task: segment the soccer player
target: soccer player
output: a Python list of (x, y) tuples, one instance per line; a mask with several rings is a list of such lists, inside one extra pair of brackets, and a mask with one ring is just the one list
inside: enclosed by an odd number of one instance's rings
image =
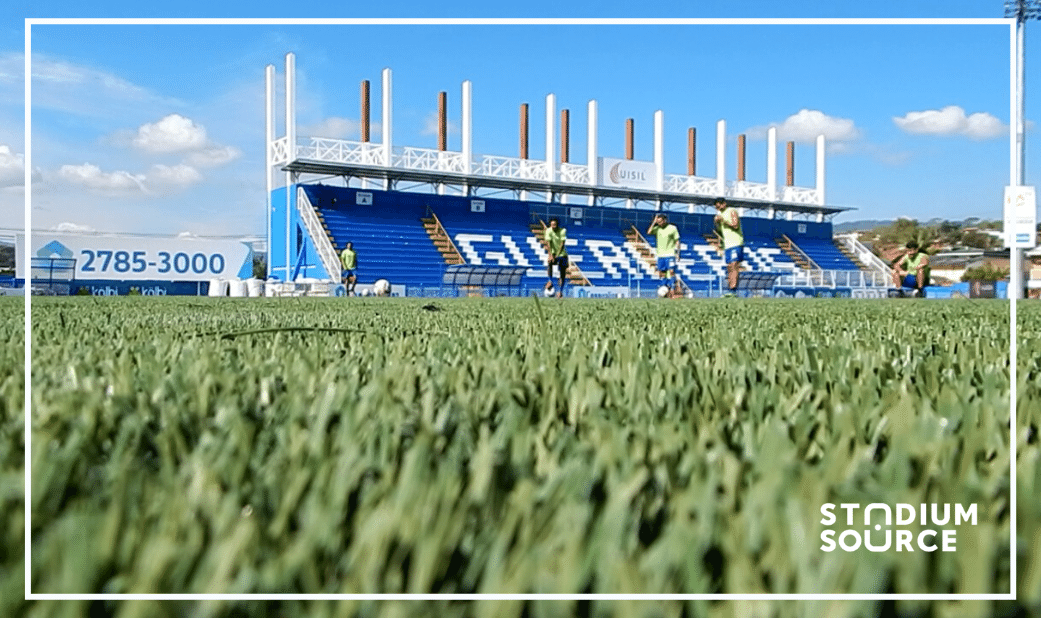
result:
[[(654, 218), (647, 231), (648, 236), (653, 233), (656, 238), (656, 252), (657, 260), (656, 267), (663, 284), (670, 289), (669, 297), (673, 297), (679, 294), (679, 284), (678, 277), (675, 273), (679, 259), (680, 247), (679, 229), (673, 224), (669, 223), (667, 215), (659, 212)], [(670, 286), (669, 279), (673, 280)]]
[(724, 197), (720, 197), (715, 200), (714, 206), (718, 211), (714, 218), (715, 230), (724, 250), (724, 255), (727, 266), (727, 280), (731, 295), (735, 293), (739, 279), (740, 265), (744, 260), (743, 234), (740, 220), (737, 209), (729, 206)]
[(928, 255), (918, 241), (913, 240), (907, 243), (905, 252), (894, 261), (894, 268), (893, 277), (895, 288), (911, 288), (913, 297), (924, 297), (924, 288), (929, 282), (930, 269)]
[(547, 265), (547, 274), (548, 280), (544, 289), (549, 290), (553, 288), (553, 266), (557, 265), (559, 277), (559, 286), (556, 293), (556, 298), (561, 298), (566, 279), (566, 274), (569, 263), (566, 247), (566, 228), (560, 227), (559, 218), (554, 217), (549, 220), (549, 224), (544, 230), (544, 240), (549, 250), (549, 255)]
[(353, 248), (353, 242), (347, 242), (345, 247), (340, 254), (340, 258), (342, 269), (341, 277), (343, 282), (347, 288), (347, 295), (353, 296), (357, 279), (355, 273), (357, 266), (357, 255)]

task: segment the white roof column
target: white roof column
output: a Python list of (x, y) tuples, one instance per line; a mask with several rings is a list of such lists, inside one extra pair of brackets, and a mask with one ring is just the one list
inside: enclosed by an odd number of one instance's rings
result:
[(725, 175), (725, 154), (726, 124), (724, 119), (717, 122), (717, 135), (716, 139), (717, 145), (717, 159), (716, 163), (717, 179), (717, 189), (718, 195), (725, 195), (726, 188)]
[(468, 79), (462, 83), (462, 173), (468, 176), (473, 169), (474, 153), (474, 118), (473, 97), (474, 91), (473, 84)]
[(825, 139), (824, 135), (819, 135), (816, 141), (816, 183), (817, 203), (820, 205), (825, 205)]
[[(657, 110), (654, 114), (654, 160), (656, 176), (656, 190), (659, 192), (663, 191), (664, 185), (664, 119), (662, 110)], [(661, 207), (661, 200), (659, 199), (655, 201), (659, 211)]]
[(768, 131), (767, 173), (768, 199), (772, 201), (777, 201), (777, 131), (775, 127), (771, 127)]
[[(383, 165), (388, 168), (392, 166), (392, 86), (391, 71), (389, 68), (385, 68), (382, 73), (382, 126), (381, 128), (383, 140)], [(386, 179), (384, 189), (389, 191), (392, 187), (390, 178)]]
[[(267, 209), (266, 223), (267, 227), (267, 238), (269, 243), (271, 238), (271, 221), (272, 209), (271, 194), (273, 187), (272, 169), (273, 165), (273, 146), (275, 130), (274, 88), (275, 68), (272, 64), (266, 67), (265, 80), (266, 143), (265, 156), (265, 176), (267, 195), (266, 201)], [(270, 274), (270, 266), (267, 273)]]
[[(587, 135), (588, 139), (587, 158), (587, 162), (589, 178), (589, 184), (595, 187), (598, 183), (597, 172), (598, 168), (597, 145), (598, 138), (597, 131), (597, 102), (591, 99), (588, 104), (588, 116)], [(595, 196), (591, 194), (588, 199), (588, 204), (591, 206), (595, 204)]]
[[(287, 162), (293, 162), (296, 158), (295, 103), (295, 54), (288, 53), (285, 60), (286, 66), (286, 90), (285, 94), (286, 100), (286, 107), (285, 111), (286, 123)], [(290, 188), (293, 183), (293, 173), (286, 171), (286, 218), (285, 241), (285, 281), (289, 282), (291, 278), (291, 234), (292, 192)]]
[[(555, 146), (555, 95), (551, 93), (546, 96), (546, 149), (545, 151), (547, 170), (548, 175), (546, 179), (550, 182), (556, 182), (557, 176), (557, 167), (554, 160)], [(546, 191), (546, 202), (552, 201), (553, 190)]]

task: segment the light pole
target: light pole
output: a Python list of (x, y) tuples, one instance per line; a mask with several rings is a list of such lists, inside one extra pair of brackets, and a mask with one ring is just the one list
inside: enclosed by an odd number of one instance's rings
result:
[[(1017, 153), (1014, 176), (1011, 184), (1021, 186), (1025, 185), (1025, 40), (1025, 24), (1028, 19), (1041, 19), (1041, 0), (1005, 0), (1005, 18), (1016, 18), (1017, 49), (1016, 60), (1016, 77), (1017, 81), (1016, 94), (1017, 99), (1016, 142)], [(1010, 286), (1009, 295), (1010, 300), (1022, 299), (1023, 250), (1016, 248), (1010, 238), (1010, 269), (1015, 286)]]

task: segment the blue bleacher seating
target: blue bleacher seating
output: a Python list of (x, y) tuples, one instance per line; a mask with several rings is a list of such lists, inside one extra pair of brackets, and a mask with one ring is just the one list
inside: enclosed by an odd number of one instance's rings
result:
[[(440, 286), (447, 266), (422, 225), (423, 218), (435, 213), (465, 259), (471, 265), (519, 266), (526, 269), (523, 284), (528, 290), (543, 286), (546, 278), (546, 253), (531, 227), (532, 223), (548, 222), (550, 212), (570, 213), (570, 206), (504, 199), (437, 195), (428, 193), (383, 191), (318, 185), (304, 185), (309, 199), (325, 223), (337, 252), (350, 240), (358, 253), (358, 276), (362, 283), (384, 278), (408, 286)], [(643, 234), (654, 212), (645, 210), (586, 207), (591, 214), (584, 219), (560, 216), (562, 225), (568, 229), (568, 253), (592, 285), (656, 284), (657, 274), (626, 239), (624, 230), (633, 224)], [(750, 217), (743, 220), (746, 239), (746, 269), (756, 272), (789, 272), (797, 267), (773, 239), (785, 233), (823, 269), (857, 269), (831, 242), (831, 223), (813, 224)], [(726, 270), (722, 256), (704, 238), (712, 228), (712, 214), (705, 213), (669, 215), (681, 230), (681, 252), (680, 273), (688, 282), (725, 276)], [(359, 191), (371, 195), (371, 199), (358, 200)]]

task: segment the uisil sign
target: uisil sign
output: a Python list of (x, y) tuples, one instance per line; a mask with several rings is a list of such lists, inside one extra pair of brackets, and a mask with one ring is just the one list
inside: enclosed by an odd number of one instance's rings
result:
[(656, 190), (658, 177), (656, 165), (652, 162), (618, 159), (602, 157), (599, 161), (598, 176), (598, 185), (617, 188), (627, 188), (651, 190)]

